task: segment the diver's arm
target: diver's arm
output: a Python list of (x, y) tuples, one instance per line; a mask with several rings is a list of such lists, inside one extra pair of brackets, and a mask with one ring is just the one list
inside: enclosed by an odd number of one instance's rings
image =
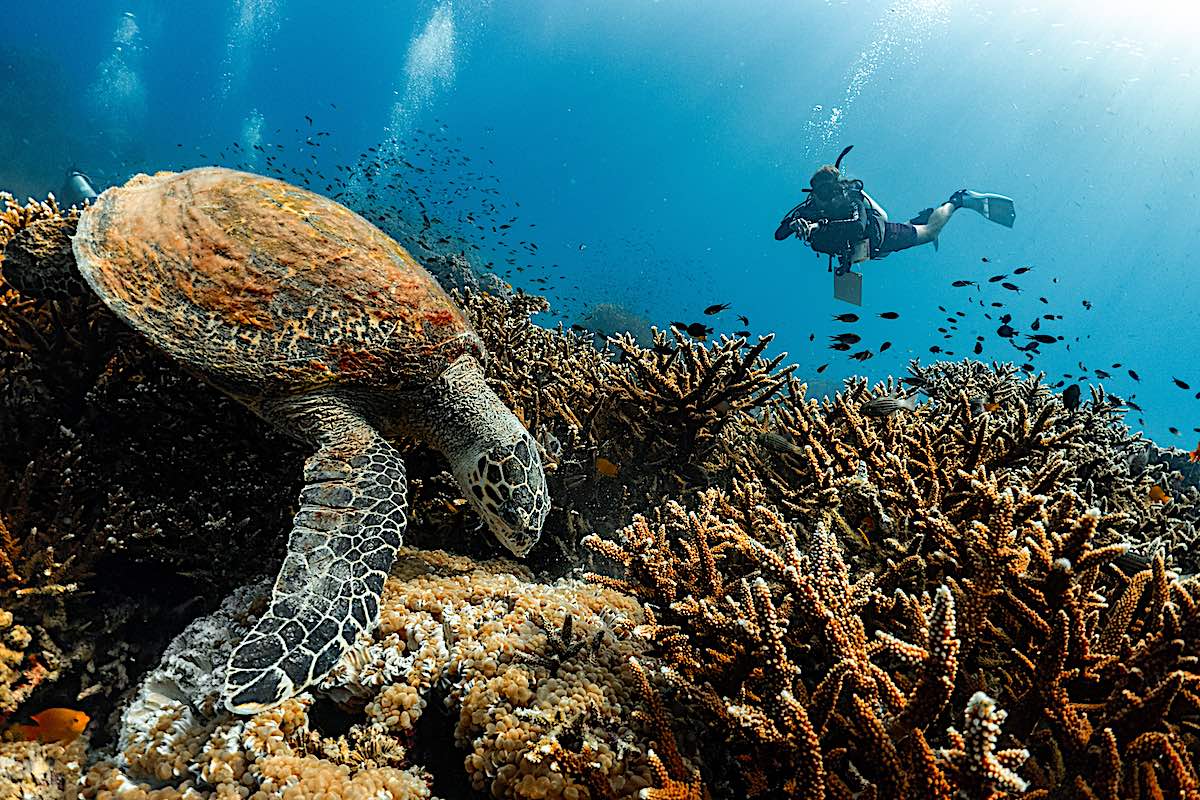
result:
[(794, 233), (799, 233), (796, 224), (797, 219), (812, 222), (817, 221), (811, 218), (809, 203), (807, 199), (789, 211), (781, 221), (775, 232), (775, 240), (781, 241), (789, 237)]

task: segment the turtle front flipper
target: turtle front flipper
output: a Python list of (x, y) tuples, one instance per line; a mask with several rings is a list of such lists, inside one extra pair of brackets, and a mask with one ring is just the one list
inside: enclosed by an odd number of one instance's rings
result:
[(399, 453), (360, 416), (333, 402), (329, 407), (306, 407), (301, 420), (291, 419), (292, 424), (317, 424), (319, 448), (305, 463), (305, 482), (283, 564), (274, 585), (269, 609), (231, 655), (225, 680), (224, 703), (232, 712), (247, 714), (270, 708), (304, 690), (326, 675), (361, 633), (376, 626), (383, 584), (405, 530), (405, 469)]

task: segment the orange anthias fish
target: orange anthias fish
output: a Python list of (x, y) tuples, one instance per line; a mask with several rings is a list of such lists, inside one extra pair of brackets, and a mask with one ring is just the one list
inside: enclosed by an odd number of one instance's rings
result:
[(13, 725), (12, 729), (26, 740), (44, 742), (70, 742), (77, 738), (84, 730), (90, 721), (90, 717), (84, 712), (67, 708), (49, 708), (31, 717), (34, 723), (30, 725), (22, 724)]
[(1200, 462), (1200, 444), (1198, 444), (1197, 448), (1192, 451), (1188, 453), (1189, 461), (1193, 463)]
[(1149, 490), (1148, 498), (1153, 501), (1165, 504), (1170, 502), (1171, 498), (1159, 485), (1155, 484)]
[(620, 469), (618, 465), (611, 461), (603, 457), (597, 457), (595, 460), (595, 465), (598, 472), (608, 477), (617, 477)]

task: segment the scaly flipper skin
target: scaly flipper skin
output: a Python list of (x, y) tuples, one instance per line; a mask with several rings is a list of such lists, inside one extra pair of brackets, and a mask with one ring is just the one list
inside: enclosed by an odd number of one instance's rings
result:
[(304, 414), (295, 417), (292, 425), (316, 424), (319, 449), (305, 462), (305, 484), (289, 541), (288, 552), (273, 589), (270, 608), (230, 657), (224, 692), (225, 706), (235, 713), (247, 714), (265, 710), (304, 690), (326, 675), (361, 634), (377, 624), (380, 594), (405, 530), (405, 469), (399, 454), (364, 419), (331, 398), (305, 401)]

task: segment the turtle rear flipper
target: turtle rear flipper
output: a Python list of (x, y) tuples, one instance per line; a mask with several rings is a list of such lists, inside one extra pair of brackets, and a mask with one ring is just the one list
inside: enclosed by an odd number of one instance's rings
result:
[(3, 279), (20, 293), (31, 298), (57, 300), (66, 300), (92, 294), (78, 270), (72, 250), (72, 238), (77, 222), (68, 216), (56, 216), (34, 221), (16, 233), (3, 250)]
[(230, 656), (223, 695), (226, 707), (237, 714), (257, 713), (300, 693), (326, 675), (361, 634), (377, 624), (380, 594), (405, 529), (405, 470), (399, 453), (359, 416), (335, 404), (329, 408), (305, 408), (304, 421), (319, 424), (320, 449), (305, 461), (305, 484), (289, 541), (288, 551), (273, 589), (270, 608)]

